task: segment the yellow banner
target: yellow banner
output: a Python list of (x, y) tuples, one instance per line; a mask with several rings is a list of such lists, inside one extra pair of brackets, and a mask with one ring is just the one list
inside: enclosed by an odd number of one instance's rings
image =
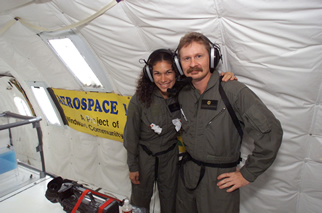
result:
[(122, 96), (112, 93), (105, 93), (89, 92), (55, 89), (51, 88), (54, 94), (52, 94), (61, 108), (68, 123), (68, 126), (78, 131), (100, 137), (123, 142), (123, 132), (126, 121), (127, 109), (131, 96)]

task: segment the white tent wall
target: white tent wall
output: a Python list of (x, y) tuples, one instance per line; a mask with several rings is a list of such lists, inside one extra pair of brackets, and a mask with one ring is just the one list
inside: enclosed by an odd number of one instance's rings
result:
[[(174, 50), (181, 36), (190, 31), (198, 31), (204, 33), (210, 40), (220, 44), (224, 62), (219, 64), (218, 71), (231, 71), (237, 75), (238, 80), (249, 86), (263, 101), (281, 122), (284, 130), (283, 141), (276, 160), (270, 168), (254, 182), (241, 189), (241, 212), (279, 212), (316, 213), (322, 210), (322, 120), (322, 1), (252, 0), (248, 1), (234, 0), (207, 0), (201, 1), (183, 0), (177, 1), (125, 0), (117, 4), (97, 18), (73, 30), (84, 39), (98, 59), (115, 92), (122, 95), (134, 95), (136, 81), (144, 64), (139, 63), (140, 58), (146, 58), (153, 49), (168, 47)], [(46, 168), (48, 172), (67, 178), (82, 181), (102, 188), (108, 191), (126, 196), (130, 196), (130, 185), (126, 160), (126, 153), (121, 142), (104, 139), (78, 132), (68, 127), (49, 127), (26, 82), (31, 81), (45, 81), (49, 87), (77, 90), (82, 90), (78, 83), (50, 49), (37, 35), (39, 31), (24, 24), (17, 20), (11, 27), (0, 34), (0, 74), (11, 74), (18, 80), (26, 92), (38, 116), (43, 117), (42, 126)], [(20, 1), (0, 0), (0, 32), (15, 16), (26, 22), (50, 30), (55, 30), (86, 19), (110, 3), (110, 0), (56, 0)], [(0, 104), (0, 112), (7, 111), (18, 112), (8, 94), (7, 85), (1, 81), (0, 100), (6, 102)], [(31, 139), (38, 140), (30, 130), (19, 130), (14, 142), (24, 135)], [(243, 159), (252, 149), (251, 141), (246, 138), (243, 144)], [(28, 159), (28, 153), (18, 155), (24, 160)]]

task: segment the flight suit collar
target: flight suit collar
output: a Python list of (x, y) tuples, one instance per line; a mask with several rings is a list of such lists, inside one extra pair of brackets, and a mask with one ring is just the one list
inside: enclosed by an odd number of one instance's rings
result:
[(212, 74), (207, 85), (207, 87), (205, 91), (205, 92), (211, 88), (218, 84), (219, 80), (219, 73), (217, 72), (216, 72), (212, 73)]
[[(158, 88), (156, 88), (153, 93), (153, 95), (158, 97), (159, 98), (165, 99), (164, 98), (161, 94)], [(175, 95), (170, 94), (168, 98), (169, 99), (170, 99)]]
[[(207, 85), (206, 90), (205, 89), (204, 93), (208, 91), (210, 89), (217, 85), (219, 81), (219, 77), (220, 77), (218, 72), (213, 72), (215, 73), (212, 73)], [(199, 97), (201, 96), (198, 90), (194, 87), (192, 83), (191, 82), (191, 87), (192, 87), (196, 96)]]

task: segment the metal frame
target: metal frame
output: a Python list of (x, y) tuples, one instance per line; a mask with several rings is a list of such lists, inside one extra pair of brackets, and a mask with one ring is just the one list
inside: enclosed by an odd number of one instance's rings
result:
[(11, 130), (9, 129), (16, 127), (31, 124), (33, 125), (33, 128), (36, 128), (39, 142), (37, 148), (36, 146), (36, 151), (40, 153), (42, 168), (40, 172), (40, 178), (44, 178), (46, 175), (45, 165), (44, 156), (43, 150), (42, 133), (39, 122), (43, 119), (40, 117), (25, 116), (7, 111), (0, 114), (0, 117), (10, 117), (15, 118), (22, 119), (22, 121), (20, 121), (3, 125), (0, 125), (0, 130), (4, 130), (7, 129), (9, 130), (10, 142), (12, 146)]

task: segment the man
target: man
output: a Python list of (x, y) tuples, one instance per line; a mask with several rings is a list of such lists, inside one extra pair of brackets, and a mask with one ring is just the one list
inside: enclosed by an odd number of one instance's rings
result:
[[(179, 101), (181, 108), (181, 115), (183, 139), (188, 154), (183, 159), (180, 171), (181, 175), (179, 178), (177, 200), (177, 213), (214, 213), (218, 212), (223, 213), (239, 212), (239, 188), (247, 185), (252, 182), (272, 164), (276, 156), (281, 143), (283, 133), (280, 123), (255, 94), (243, 84), (237, 81), (220, 82), (220, 77), (217, 72), (213, 72), (220, 56), (217, 47), (202, 34), (193, 32), (182, 37), (177, 50), (178, 54), (177, 59), (180, 63), (180, 67), (186, 76), (192, 78), (191, 84), (184, 87), (179, 94)], [(237, 129), (238, 125), (253, 138), (255, 147), (252, 154), (248, 156), (244, 166), (240, 170), (236, 167), (239, 162), (242, 133)], [(236, 127), (219, 90), (220, 83), (237, 117)], [(214, 55), (214, 49), (218, 52)]]

